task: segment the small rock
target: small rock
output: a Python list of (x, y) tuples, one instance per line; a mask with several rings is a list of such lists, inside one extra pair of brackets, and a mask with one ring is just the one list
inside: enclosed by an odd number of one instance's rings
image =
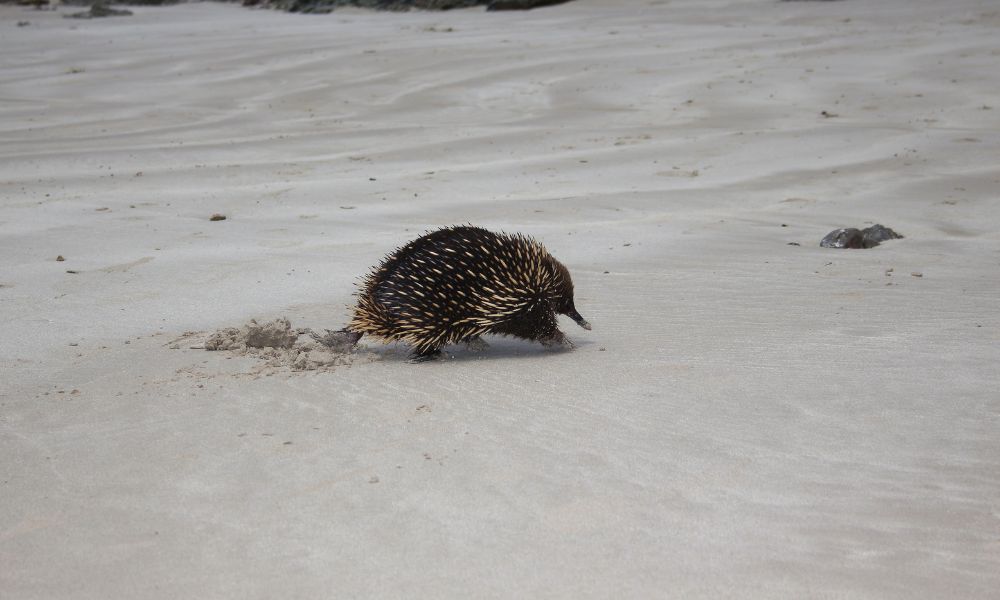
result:
[(916, 272), (911, 272), (911, 276), (919, 278), (921, 278), (923, 277), (923, 273), (922, 272), (918, 272), (914, 271)]
[(65, 259), (62, 255), (58, 255), (55, 260), (58, 262), (62, 262), (66, 260)]
[(209, 220), (212, 221), (222, 221), (228, 219), (225, 215), (217, 213), (216, 213), (212, 215), (211, 216)]

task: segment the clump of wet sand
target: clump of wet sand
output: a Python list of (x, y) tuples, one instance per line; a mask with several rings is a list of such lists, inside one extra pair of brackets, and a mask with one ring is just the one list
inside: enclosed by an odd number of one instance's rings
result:
[(220, 329), (209, 335), (204, 344), (205, 349), (211, 351), (229, 351), (238, 355), (252, 356), (264, 361), (267, 366), (288, 367), (294, 370), (317, 370), (350, 365), (358, 361), (372, 362), (378, 358), (374, 353), (360, 353), (348, 350), (331, 348), (315, 338), (310, 328), (293, 328), (288, 318), (279, 318), (262, 324), (253, 319), (241, 327), (232, 327)]

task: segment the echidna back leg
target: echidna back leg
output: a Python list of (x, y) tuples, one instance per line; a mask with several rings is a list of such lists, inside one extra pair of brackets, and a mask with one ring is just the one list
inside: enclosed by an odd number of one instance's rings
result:
[(468, 350), (475, 352), (481, 352), (489, 349), (489, 344), (478, 335), (476, 336), (470, 337), (463, 340)]
[(313, 339), (334, 351), (344, 353), (350, 351), (359, 341), (363, 334), (359, 332), (353, 332), (346, 329), (337, 331), (325, 330), (327, 332), (323, 335), (312, 332)]

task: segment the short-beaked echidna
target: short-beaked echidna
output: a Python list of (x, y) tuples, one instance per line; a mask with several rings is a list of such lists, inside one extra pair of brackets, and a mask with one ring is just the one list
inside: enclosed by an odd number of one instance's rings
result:
[(453, 226), (430, 232), (391, 253), (361, 281), (353, 317), (341, 334), (352, 344), (366, 334), (388, 341), (400, 340), (411, 345), (417, 362), (436, 356), (444, 345), (461, 342), (480, 345), (482, 334), (506, 335), (553, 345), (569, 343), (558, 327), (556, 314), (565, 314), (586, 330), (592, 327), (575, 309), (573, 284), (567, 268), (548, 253), (542, 244), (525, 235), (496, 233), (475, 226)]

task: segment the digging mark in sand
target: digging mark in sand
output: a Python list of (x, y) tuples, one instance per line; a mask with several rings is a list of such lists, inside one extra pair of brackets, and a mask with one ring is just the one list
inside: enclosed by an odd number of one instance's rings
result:
[[(280, 318), (262, 324), (253, 319), (238, 329), (234, 327), (220, 329), (208, 336), (204, 344), (205, 349), (211, 351), (229, 351), (239, 355), (252, 356), (264, 361), (266, 366), (275, 367), (288, 367), (294, 370), (322, 370), (342, 366), (348, 366), (357, 362), (373, 362), (379, 358), (373, 353), (338, 352), (317, 340), (310, 329), (293, 329), (288, 318)], [(300, 336), (304, 337), (303, 341), (298, 340)]]
[(99, 269), (99, 271), (107, 273), (126, 272), (133, 268), (147, 263), (155, 259), (153, 258), (155, 257), (147, 256), (130, 262), (121, 264), (113, 265)]

